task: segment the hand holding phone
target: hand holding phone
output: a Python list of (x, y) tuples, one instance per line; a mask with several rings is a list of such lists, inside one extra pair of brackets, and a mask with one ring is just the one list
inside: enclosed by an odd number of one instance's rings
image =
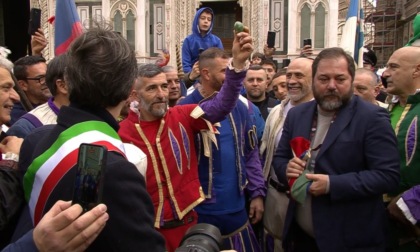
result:
[(34, 35), (36, 31), (37, 32), (40, 27), (41, 21), (41, 10), (37, 8), (31, 8), (30, 13), (30, 18), (29, 22), (28, 31), (29, 35)]
[(80, 204), (85, 212), (88, 211), (97, 205), (102, 202), (102, 195), (104, 179), (104, 170), (106, 166), (107, 150), (105, 146), (84, 143), (80, 145), (79, 150), (77, 166), (77, 173), (75, 183), (74, 182), (73, 199), (72, 204)]

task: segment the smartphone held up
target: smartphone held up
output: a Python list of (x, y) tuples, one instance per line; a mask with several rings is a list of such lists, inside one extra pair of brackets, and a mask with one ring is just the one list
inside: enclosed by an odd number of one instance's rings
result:
[(28, 28), (28, 34), (30, 35), (34, 35), (36, 31), (37, 32), (40, 27), (41, 23), (41, 10), (37, 8), (31, 8), (30, 13), (30, 18)]
[(84, 143), (80, 145), (77, 164), (77, 172), (73, 192), (73, 197), (72, 204), (80, 204), (85, 212), (91, 209), (102, 202), (102, 195), (104, 179), (104, 170), (106, 165), (107, 149), (105, 146)]

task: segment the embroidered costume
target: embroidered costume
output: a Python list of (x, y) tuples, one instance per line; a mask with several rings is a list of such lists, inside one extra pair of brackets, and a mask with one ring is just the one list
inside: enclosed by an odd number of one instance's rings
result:
[(399, 120), (396, 125), (395, 132), (397, 137), (399, 153), (401, 158), (400, 185), (398, 192), (395, 193), (398, 194), (411, 188), (412, 187), (420, 184), (420, 146), (418, 143), (420, 127), (419, 119), (420, 111), (420, 93), (408, 96), (407, 104)]
[(216, 143), (215, 135), (216, 131), (211, 123), (216, 123), (232, 110), (238, 98), (242, 80), (246, 72), (236, 73), (232, 70), (226, 70), (226, 81), (220, 92), (215, 95), (213, 99), (198, 105), (176, 106), (168, 109), (163, 118), (153, 121), (139, 121), (139, 115), (131, 110), (128, 117), (120, 123), (119, 135), (123, 141), (132, 143), (146, 153), (148, 166), (146, 173), (147, 189), (152, 198), (155, 214), (155, 226), (165, 237), (168, 251), (173, 251), (179, 244), (187, 228), (196, 222), (195, 213), (191, 210), (204, 200), (204, 194), (198, 178), (197, 163), (197, 157), (194, 142), (194, 135), (201, 132), (205, 135), (204, 146), (210, 146), (211, 142)]
[[(202, 145), (203, 141), (203, 136), (199, 134), (197, 137), (197, 146), (199, 157), (199, 178), (205, 194), (206, 200), (195, 208), (198, 214), (199, 222), (209, 223), (218, 227), (225, 239), (223, 249), (237, 249), (244, 248), (244, 251), (259, 251), (258, 245), (246, 213), (244, 189), (248, 190), (251, 199), (260, 196), (265, 197), (265, 188), (260, 161), (258, 153), (258, 142), (256, 134), (256, 129), (252, 119), (250, 118), (247, 106), (241, 101), (237, 101), (236, 105), (232, 112), (221, 121), (221, 125), (218, 129), (220, 134), (216, 135), (217, 140), (217, 144), (212, 146), (210, 150), (210, 155), (206, 155), (205, 149)], [(193, 93), (182, 100), (179, 104), (196, 104), (205, 99), (196, 88)]]

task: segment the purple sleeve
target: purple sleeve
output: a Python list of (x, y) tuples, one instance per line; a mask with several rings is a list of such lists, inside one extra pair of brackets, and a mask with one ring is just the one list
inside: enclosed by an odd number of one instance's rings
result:
[(266, 188), (262, 172), (262, 167), (259, 156), (259, 150), (257, 146), (255, 148), (248, 152), (246, 156), (246, 172), (248, 183), (246, 188), (249, 194), (251, 199), (253, 199), (259, 196), (265, 197), (266, 193)]
[(235, 73), (234, 70), (229, 70), (227, 67), (225, 80), (220, 91), (216, 95), (209, 99), (202, 101), (199, 105), (205, 113), (203, 117), (213, 123), (223, 120), (225, 116), (231, 112), (236, 105), (242, 85), (242, 82), (246, 74), (246, 70), (239, 73)]
[(420, 185), (416, 186), (415, 186), (408, 190), (403, 193), (402, 197), (404, 201), (411, 213), (414, 218), (418, 221), (420, 221)]

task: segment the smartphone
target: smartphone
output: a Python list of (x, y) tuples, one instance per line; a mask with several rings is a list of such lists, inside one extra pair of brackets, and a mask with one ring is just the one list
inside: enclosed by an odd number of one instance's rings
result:
[(312, 46), (312, 42), (310, 38), (307, 38), (303, 40), (303, 46), (309, 45)]
[(275, 46), (275, 41), (276, 33), (271, 31), (268, 31), (267, 36), (267, 44), (268, 48), (274, 48)]
[(29, 35), (34, 35), (36, 31), (37, 32), (40, 27), (41, 21), (41, 10), (37, 8), (31, 8), (30, 13), (30, 18), (29, 22), (28, 31)]
[(82, 143), (79, 148), (77, 164), (77, 172), (73, 192), (73, 197), (72, 204), (80, 204), (82, 207), (84, 212), (88, 211), (97, 205), (102, 202), (102, 195), (104, 180), (104, 171), (106, 164), (107, 154), (107, 150), (106, 146)]

